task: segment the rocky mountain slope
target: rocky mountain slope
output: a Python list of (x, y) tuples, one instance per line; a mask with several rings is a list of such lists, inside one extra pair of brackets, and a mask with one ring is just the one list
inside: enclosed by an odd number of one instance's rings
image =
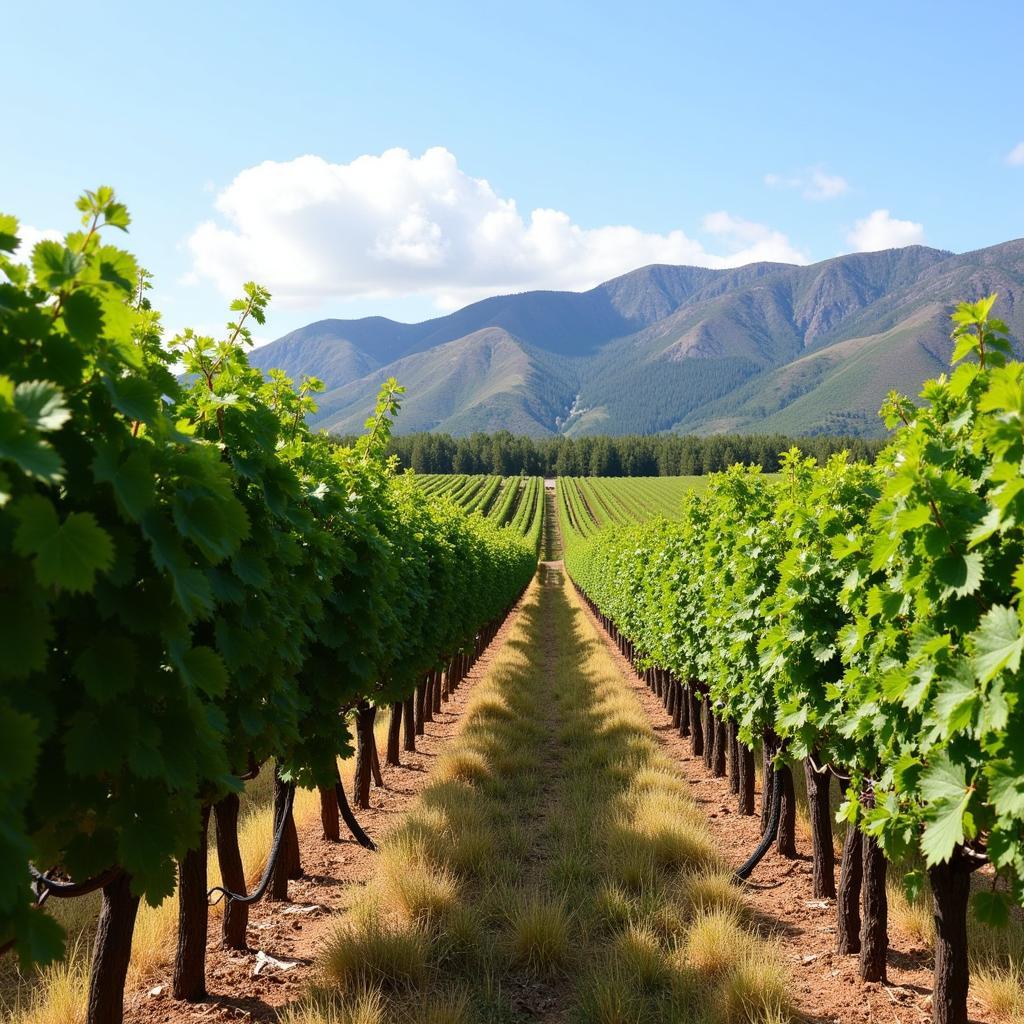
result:
[(399, 431), (436, 430), (457, 434), (502, 429), (528, 434), (695, 432), (882, 433), (876, 409), (892, 387), (914, 395), (923, 380), (944, 370), (950, 354), (948, 314), (955, 302), (998, 291), (997, 310), (1018, 337), (1024, 336), (1024, 239), (960, 255), (920, 246), (843, 256), (808, 266), (762, 263), (726, 270), (656, 265), (642, 268), (582, 293), (537, 291), (485, 299), (449, 315), (412, 325), (381, 318), (317, 321), (253, 352), (251, 361), (262, 368), (279, 367), (296, 378), (307, 372), (327, 382), (316, 423), (338, 433), (357, 431), (368, 414), (380, 382), (393, 374), (407, 389)]

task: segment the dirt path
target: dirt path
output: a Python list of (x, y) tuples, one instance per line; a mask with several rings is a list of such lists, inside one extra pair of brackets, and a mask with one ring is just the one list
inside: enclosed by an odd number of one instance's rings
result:
[[(931, 1019), (932, 953), (891, 925), (887, 984), (860, 982), (856, 957), (835, 953), (835, 901), (812, 898), (810, 857), (805, 855), (791, 861), (780, 856), (773, 847), (756, 870), (747, 887), (749, 902), (771, 931), (782, 935), (794, 984), (794, 998), (805, 1019), (816, 1024), (861, 1024), (866, 1021), (888, 1024), (927, 1024)], [(721, 852), (736, 867), (743, 863), (757, 844), (761, 834), (760, 815), (740, 816), (736, 809), (736, 798), (729, 790), (728, 780), (709, 776), (702, 758), (691, 755), (689, 740), (678, 736), (659, 698), (644, 683), (584, 603), (579, 604), (599, 632), (652, 723), (658, 739), (689, 784), (697, 802), (705, 811)], [(973, 998), (969, 1008), (972, 1022), (990, 1020), (984, 1008)], [(806, 851), (809, 842), (797, 843)]]
[[(160, 1024), (221, 1021), (276, 1021), (280, 1007), (294, 999), (309, 981), (321, 946), (362, 890), (374, 867), (375, 855), (347, 837), (337, 844), (324, 839), (318, 816), (299, 825), (299, 842), (305, 876), (289, 884), (289, 903), (273, 903), (263, 899), (251, 909), (248, 934), (250, 949), (242, 954), (219, 948), (220, 919), (211, 915), (207, 965), (208, 999), (196, 1004), (177, 1003), (169, 997), (172, 966), (170, 962), (139, 991), (127, 995), (125, 1020), (131, 1024)], [(381, 839), (397, 827), (429, 781), (433, 763), (459, 729), (461, 717), (473, 691), (500, 652), (520, 612), (521, 600), (477, 663), (417, 740), (417, 752), (401, 754), (402, 766), (381, 765), (383, 788), (372, 788), (370, 810), (356, 812), (361, 825), (374, 839)], [(253, 976), (260, 951), (279, 960), (299, 962), (287, 971), (270, 969)]]

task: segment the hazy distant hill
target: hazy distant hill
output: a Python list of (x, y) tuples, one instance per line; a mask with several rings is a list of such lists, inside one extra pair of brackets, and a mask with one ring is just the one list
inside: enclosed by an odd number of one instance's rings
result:
[(441, 430), (457, 435), (502, 428), (525, 434), (694, 432), (881, 433), (877, 410), (888, 389), (915, 393), (922, 381), (946, 368), (950, 352), (948, 315), (955, 302), (998, 291), (998, 311), (1019, 338), (1024, 334), (1024, 239), (960, 255), (919, 246), (839, 257), (809, 266), (761, 263), (730, 270), (667, 266), (644, 267), (585, 292), (532, 292), (486, 299), (446, 316), (416, 324), (403, 324), (380, 317), (318, 321), (251, 353), (260, 368), (280, 367), (294, 377), (310, 372), (327, 382), (316, 423), (337, 432), (357, 431), (370, 411), (380, 381), (393, 374), (409, 389), (397, 427), (400, 431)]

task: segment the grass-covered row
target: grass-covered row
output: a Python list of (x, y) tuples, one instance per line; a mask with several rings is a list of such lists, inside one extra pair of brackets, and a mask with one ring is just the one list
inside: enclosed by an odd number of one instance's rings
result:
[[(967, 911), (972, 872), (983, 866), (986, 876), (972, 898), (981, 917), (1002, 922), (1024, 895), (1024, 713), (1019, 606), (1024, 580), (1024, 365), (1009, 361), (1005, 326), (990, 316), (995, 297), (958, 308), (954, 317), (955, 371), (924, 386), (922, 407), (893, 394), (883, 412), (897, 432), (875, 468), (834, 458), (822, 467), (792, 451), (775, 479), (739, 466), (711, 479), (706, 493), (686, 495), (680, 519), (606, 530), (568, 546), (567, 569), (641, 667), (649, 669), (680, 724), (707, 748), (710, 767), (723, 772), (726, 751), (739, 760), (740, 785), (752, 785), (751, 747), (758, 742), (776, 762), (782, 801), (781, 849), (790, 848), (793, 805), (790, 765), (803, 762), (808, 779), (818, 895), (834, 895), (829, 799), (830, 778), (837, 776), (845, 794), (840, 815), (851, 823), (838, 905), (840, 948), (861, 953), (862, 975), (877, 981), (885, 972), (885, 860), (922, 864), (905, 878), (911, 892), (930, 882), (937, 922), (935, 1020), (966, 1021)], [(863, 864), (863, 913), (857, 907), (856, 863)]]
[[(60, 929), (34, 902), (28, 863), (59, 878), (103, 884), (104, 906), (90, 1001), (91, 1020), (117, 1020), (137, 900), (160, 903), (191, 864), (204, 866), (206, 817), (271, 758), (280, 781), (334, 789), (337, 757), (351, 750), (349, 721), (360, 706), (403, 702), (424, 675), (469, 649), (505, 613), (532, 576), (536, 553), (515, 534), (394, 477), (385, 452), (401, 388), (388, 381), (366, 435), (350, 448), (339, 448), (304, 425), (320, 382), (306, 378), (297, 390), (281, 372), (265, 377), (247, 363), (250, 323), (263, 323), (268, 293), (248, 284), (221, 341), (188, 330), (164, 345), (159, 315), (147, 300), (148, 277), (131, 256), (106, 241), (111, 229), (126, 229), (128, 214), (105, 187), (79, 200), (83, 229), (35, 246), (27, 264), (17, 263), (18, 222), (0, 216), (0, 638), (0, 945), (13, 942), (24, 961), (45, 961), (60, 953)], [(192, 941), (191, 965), (175, 973), (176, 994), (194, 998), (204, 988)], [(205, 879), (190, 876), (190, 899), (205, 912)]]
[(529, 587), (505, 642), (466, 705), (459, 733), (437, 760), (427, 786), (401, 824), (386, 837), (373, 875), (323, 949), (316, 985), (282, 1016), (285, 1024), (391, 1024), (410, 1021), (513, 1022), (539, 1018), (572, 1022), (685, 1022), (689, 1024), (783, 1024), (793, 1018), (781, 948), (760, 932), (713, 841), (705, 815), (690, 795), (613, 658), (557, 568), (548, 568)]

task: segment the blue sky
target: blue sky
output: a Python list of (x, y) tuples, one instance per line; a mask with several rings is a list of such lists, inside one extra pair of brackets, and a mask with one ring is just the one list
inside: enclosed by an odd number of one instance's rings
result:
[(646, 262), (730, 264), (761, 258), (815, 261), (843, 252), (919, 241), (960, 252), (1024, 235), (1024, 94), (1012, 49), (1024, 35), (1024, 4), (1000, 0), (980, 6), (949, 3), (533, 3), (503, 5), (473, 3), (17, 4), (3, 14), (8, 95), (0, 168), (0, 207), (39, 232), (72, 226), (76, 192), (101, 183), (113, 184), (134, 215), (129, 245), (157, 276), (157, 298), (169, 326), (212, 329), (223, 320), (226, 294), (251, 275), (275, 292), (267, 339), (319, 317), (378, 313), (416, 320), (490, 293), (534, 287), (585, 287)]

